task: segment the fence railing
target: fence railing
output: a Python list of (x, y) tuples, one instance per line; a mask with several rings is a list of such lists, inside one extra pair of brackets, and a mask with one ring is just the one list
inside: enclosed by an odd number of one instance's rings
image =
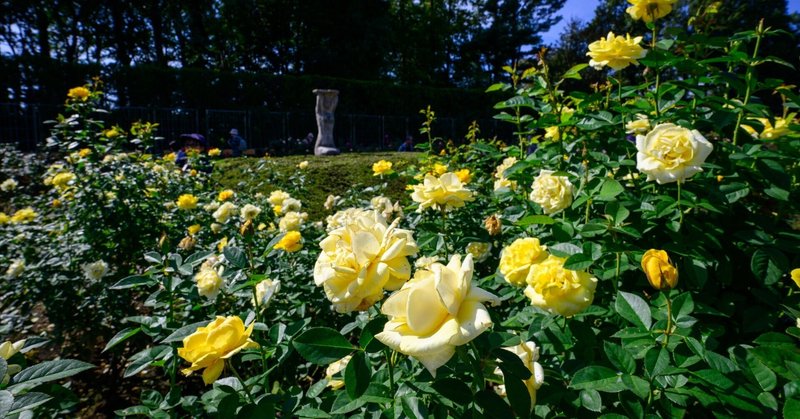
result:
[[(244, 110), (132, 107), (122, 107), (111, 110), (105, 120), (110, 124), (118, 124), (125, 129), (138, 120), (159, 123), (158, 135), (164, 138), (167, 143), (185, 133), (199, 133), (205, 135), (211, 147), (224, 147), (231, 129), (236, 128), (247, 141), (250, 148), (262, 149), (281, 154), (288, 154), (308, 151), (308, 146), (304, 139), (310, 134), (316, 136), (317, 129), (315, 115), (310, 112), (278, 112), (258, 109)], [(411, 135), (418, 141), (422, 140), (418, 130), (423, 120), (421, 115), (405, 116), (387, 115), (335, 114), (334, 138), (337, 146), (346, 151), (390, 150), (396, 149), (406, 136)], [(23, 150), (31, 150), (42, 144), (49, 133), (49, 128), (44, 121), (53, 120), (63, 110), (62, 106), (45, 104), (27, 105), (12, 103), (0, 103), (0, 143), (17, 143)], [(438, 137), (457, 140), (464, 138), (471, 119), (455, 117), (439, 117), (433, 125), (433, 134)], [(478, 119), (482, 137), (510, 137), (513, 131), (512, 126), (490, 118)]]

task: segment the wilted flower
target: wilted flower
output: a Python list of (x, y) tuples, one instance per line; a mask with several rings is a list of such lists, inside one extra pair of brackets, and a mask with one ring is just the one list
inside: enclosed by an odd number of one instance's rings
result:
[(198, 203), (198, 199), (196, 196), (189, 194), (184, 194), (179, 196), (178, 200), (176, 202), (178, 208), (182, 210), (188, 210), (195, 209)]
[(646, 275), (648, 280), (652, 287), (658, 290), (668, 290), (673, 288), (677, 285), (678, 279), (678, 272), (676, 267), (672, 264), (666, 251), (655, 249), (649, 249), (642, 257), (641, 265)]
[(591, 304), (597, 283), (597, 279), (586, 272), (566, 269), (563, 265), (566, 259), (551, 255), (539, 263), (529, 273), (526, 279), (527, 285), (525, 293), (531, 300), (533, 305), (549, 312), (567, 317), (572, 316), (585, 309)]
[(243, 321), (237, 316), (223, 317), (219, 316), (205, 327), (200, 327), (192, 334), (183, 339), (183, 347), (178, 349), (178, 355), (193, 365), (181, 371), (187, 376), (200, 369), (204, 369), (202, 374), (204, 383), (208, 385), (214, 382), (221, 374), (224, 368), (224, 361), (244, 349), (258, 348), (258, 344), (250, 339), (254, 326), (253, 322), (245, 329)]
[(381, 215), (372, 210), (363, 215), (349, 221), (345, 226), (330, 232), (328, 236), (320, 243), (321, 251), (314, 268), (314, 280), (316, 285), (323, 287), (327, 298), (331, 301), (337, 312), (344, 313), (356, 310), (362, 311), (367, 309), (383, 297), (384, 290), (398, 290), (410, 276), (411, 270), (407, 257), (417, 253), (417, 246), (410, 231), (396, 228), (396, 223), (388, 225)]
[(422, 212), (427, 208), (432, 208), (438, 210), (447, 210), (464, 206), (466, 201), (471, 201), (474, 199), (472, 191), (465, 189), (462, 183), (455, 174), (448, 172), (437, 178), (431, 175), (426, 175), (422, 185), (414, 185), (414, 191), (411, 195), (412, 200), (419, 203), (418, 212)]
[(401, 289), (390, 296), (383, 304), (381, 310), (389, 319), (382, 332), (374, 337), (394, 350), (418, 359), (432, 375), (454, 355), (456, 347), (468, 343), (493, 325), (484, 302), (500, 303), (496, 296), (478, 287), (472, 282), (473, 270), (472, 255), (467, 255), (462, 262), (460, 255), (454, 255), (446, 266), (439, 263), (432, 264), (428, 269), (418, 270), (413, 278), (403, 285)]
[(637, 169), (648, 176), (647, 181), (654, 180), (660, 184), (678, 181), (683, 182), (698, 172), (702, 171), (701, 165), (714, 148), (697, 130), (691, 130), (669, 123), (658, 125), (646, 135), (638, 135), (636, 140), (637, 154)]
[(90, 280), (97, 281), (103, 278), (108, 272), (108, 265), (104, 260), (99, 260), (93, 263), (83, 264), (83, 271), (86, 278)]
[(494, 236), (500, 234), (502, 230), (502, 223), (498, 215), (494, 214), (484, 219), (484, 226), (490, 236)]
[(194, 237), (190, 236), (185, 236), (187, 237), (182, 238), (178, 245), (178, 248), (184, 250), (188, 251), (194, 248), (195, 244), (196, 244), (196, 240)]
[(589, 44), (589, 51), (586, 55), (591, 56), (590, 65), (594, 68), (599, 70), (606, 66), (618, 71), (632, 64), (638, 65), (638, 59), (644, 58), (648, 52), (639, 45), (643, 38), (640, 36), (633, 38), (629, 35), (624, 36), (615, 36), (613, 32), (609, 32), (607, 37)]

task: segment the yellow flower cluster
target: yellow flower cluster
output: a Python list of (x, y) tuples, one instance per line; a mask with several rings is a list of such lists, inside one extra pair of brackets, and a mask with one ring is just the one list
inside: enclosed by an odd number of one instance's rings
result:
[(644, 58), (647, 52), (638, 44), (644, 39), (640, 36), (633, 38), (629, 35), (624, 36), (615, 36), (614, 32), (609, 32), (606, 37), (594, 42), (589, 45), (589, 52), (586, 54), (591, 57), (590, 64), (593, 68), (599, 70), (606, 66), (618, 71), (632, 64), (638, 65), (638, 59)]
[(33, 221), (39, 215), (31, 207), (27, 207), (22, 209), (18, 210), (10, 217), (9, 222), (14, 223), (27, 223)]

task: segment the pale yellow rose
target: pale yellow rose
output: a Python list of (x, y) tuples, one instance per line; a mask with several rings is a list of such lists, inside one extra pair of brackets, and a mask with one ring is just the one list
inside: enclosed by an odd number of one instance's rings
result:
[[(6, 341), (0, 344), (0, 357), (7, 361), (16, 354), (24, 347), (26, 340), (24, 339), (11, 343), (10, 341)], [(6, 373), (2, 376), (0, 376), (0, 386), (5, 386), (9, 383), (10, 377), (22, 370), (21, 365), (15, 364), (11, 364), (7, 362), (7, 368)]]
[(343, 227), (332, 231), (320, 244), (322, 250), (314, 266), (314, 281), (317, 286), (322, 286), (327, 297), (333, 304), (334, 309), (341, 313), (365, 310), (383, 298), (384, 290), (398, 290), (409, 278), (412, 271), (407, 257), (416, 254), (417, 246), (410, 231), (397, 228), (395, 223), (388, 225), (383, 217), (374, 210), (347, 222)]
[(212, 215), (218, 223), (223, 224), (227, 222), (237, 209), (237, 206), (230, 202), (226, 202), (219, 206), (219, 207)]
[(465, 202), (474, 200), (473, 192), (464, 188), (463, 184), (455, 174), (448, 172), (437, 178), (431, 175), (426, 175), (422, 185), (414, 185), (414, 190), (411, 196), (412, 200), (420, 204), (416, 212), (421, 212), (428, 208), (432, 208), (438, 210), (447, 210), (464, 206)]
[(324, 208), (329, 211), (333, 209), (335, 207), (337, 200), (341, 197), (330, 194), (332, 195), (328, 195), (324, 204)]
[(0, 184), (0, 190), (5, 191), (3, 192), (8, 192), (12, 191), (17, 188), (18, 184), (16, 180), (12, 178), (8, 178)]
[(537, 264), (534, 269), (531, 269), (526, 280), (527, 286), (524, 292), (531, 300), (533, 305), (554, 314), (570, 317), (587, 308), (592, 302), (597, 283), (597, 279), (586, 272), (565, 269), (563, 265), (566, 259), (551, 255), (543, 261)]
[(213, 233), (217, 234), (221, 232), (223, 227), (221, 224), (217, 223), (213, 223), (210, 225), (210, 229), (211, 229)]
[[(255, 297), (258, 302), (258, 307), (261, 309), (267, 308), (275, 294), (279, 293), (281, 282), (277, 280), (265, 279), (257, 284), (255, 288)], [(256, 305), (254, 300), (254, 305)]]
[(352, 356), (353, 355), (348, 355), (343, 358), (332, 363), (326, 368), (326, 379), (328, 382), (327, 386), (331, 387), (332, 390), (337, 390), (345, 386), (344, 380), (334, 379), (334, 375), (338, 373), (343, 373)]
[(632, 5), (625, 10), (634, 20), (642, 20), (645, 22), (652, 22), (665, 16), (671, 12), (673, 6), (677, 0), (628, 0), (628, 3)]
[(194, 279), (196, 283), (199, 295), (213, 300), (218, 295), (223, 282), (217, 271), (212, 268), (206, 267), (202, 267), (195, 276)]
[(526, 279), (534, 265), (543, 261), (547, 258), (548, 254), (545, 246), (541, 245), (538, 238), (521, 238), (516, 240), (502, 251), (499, 265), (499, 270), (506, 281), (515, 286), (522, 286), (526, 284)]
[[(544, 381), (544, 371), (542, 366), (537, 362), (539, 358), (539, 349), (534, 342), (530, 341), (511, 347), (506, 347), (502, 349), (513, 353), (521, 359), (523, 364), (531, 373), (531, 377), (524, 381), (529, 393), (531, 400), (531, 409), (536, 402), (536, 392), (542, 385)], [(504, 397), (506, 396), (506, 389), (505, 385), (499, 385), (494, 389), (498, 394)], [(494, 372), (502, 377), (503, 375), (501, 370), (498, 367)]]
[(179, 196), (178, 200), (176, 202), (177, 207), (182, 210), (187, 210), (196, 209), (198, 202), (198, 198), (193, 195), (189, 194), (184, 194)]
[(631, 134), (646, 134), (651, 128), (650, 122), (647, 116), (642, 114), (638, 114), (636, 119), (627, 123), (626, 126), (626, 133)]
[(25, 268), (25, 261), (22, 259), (14, 259), (7, 269), (5, 275), (7, 279), (14, 279), (20, 276), (24, 272)]
[(181, 371), (187, 376), (200, 369), (204, 369), (202, 376), (205, 384), (211, 384), (220, 376), (224, 368), (224, 361), (244, 349), (258, 348), (258, 344), (250, 339), (254, 326), (253, 322), (246, 329), (242, 320), (237, 316), (223, 317), (219, 316), (205, 327), (200, 327), (192, 334), (183, 339), (183, 347), (178, 349), (178, 355), (193, 365)]
[(511, 181), (505, 177), (505, 171), (518, 162), (517, 157), (509, 157), (504, 159), (502, 163), (498, 166), (496, 168), (494, 175), (495, 180), (494, 185), (494, 190), (496, 191), (504, 189), (516, 190), (517, 186), (516, 181)]
[(712, 144), (705, 139), (697, 130), (691, 130), (669, 123), (658, 125), (646, 135), (638, 135), (636, 140), (637, 154), (637, 169), (641, 172), (647, 174), (647, 181), (654, 180), (660, 184), (678, 181), (683, 182), (698, 172), (702, 171), (701, 166), (713, 149)]
[(299, 200), (290, 197), (285, 199), (280, 207), (280, 211), (276, 211), (276, 215), (293, 211), (299, 212), (302, 208), (302, 204)]
[(105, 261), (99, 260), (92, 263), (84, 264), (82, 267), (85, 277), (90, 280), (96, 281), (102, 279), (108, 272), (108, 265)]
[(279, 229), (281, 232), (294, 231), (299, 231), (302, 225), (308, 217), (308, 213), (299, 213), (295, 211), (290, 211), (285, 214), (279, 221)]
[(374, 211), (357, 208), (346, 208), (348, 209), (341, 210), (326, 218), (326, 230), (330, 232), (346, 225), (365, 215), (370, 216)]
[(633, 38), (629, 35), (624, 36), (616, 36), (612, 31), (605, 37), (588, 45), (589, 51), (586, 55), (591, 57), (589, 64), (594, 68), (599, 70), (606, 66), (618, 71), (632, 64), (639, 65), (637, 60), (646, 57), (647, 51), (639, 45), (643, 38), (640, 36)]
[(545, 214), (552, 214), (567, 208), (572, 204), (574, 187), (566, 176), (554, 176), (552, 171), (543, 169), (535, 179), (532, 185), (532, 191), (529, 197), (531, 201), (541, 206)]
[(390, 318), (383, 331), (374, 337), (394, 350), (413, 357), (420, 361), (432, 375), (453, 356), (456, 347), (468, 343), (493, 325), (484, 302), (499, 303), (499, 299), (494, 295), (480, 288), (472, 282), (473, 270), (472, 256), (467, 254), (462, 263), (460, 255), (453, 255), (446, 266), (436, 262), (427, 269), (417, 271), (414, 277), (384, 302), (381, 311)]
[(399, 209), (399, 205), (394, 205), (389, 198), (382, 196), (375, 196), (370, 201), (372, 208), (378, 212), (384, 217), (388, 220), (392, 219), (396, 209)]
[(651, 286), (658, 290), (668, 290), (674, 288), (678, 282), (678, 269), (672, 264), (666, 251), (655, 249), (649, 249), (642, 257), (641, 265)]
[(299, 163), (298, 163), (297, 167), (302, 170), (306, 169), (308, 167), (309, 163), (308, 161), (303, 161)]
[(247, 204), (242, 207), (240, 214), (240, 217), (243, 222), (247, 221), (251, 221), (257, 217), (261, 212), (261, 208), (251, 204)]
[(282, 205), (284, 200), (290, 198), (289, 194), (281, 190), (276, 190), (271, 192), (267, 200), (271, 206)]
[(466, 251), (473, 256), (474, 262), (481, 262), (485, 260), (490, 256), (491, 244), (486, 242), (470, 242), (466, 247)]

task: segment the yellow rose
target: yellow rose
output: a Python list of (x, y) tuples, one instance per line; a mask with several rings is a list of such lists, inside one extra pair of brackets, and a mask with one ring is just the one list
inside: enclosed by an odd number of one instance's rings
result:
[(20, 276), (24, 272), (25, 268), (25, 261), (21, 259), (14, 259), (6, 271), (5, 275), (7, 279), (14, 279)]
[(546, 250), (546, 246), (540, 245), (539, 238), (521, 238), (516, 240), (502, 251), (499, 265), (499, 270), (506, 281), (515, 286), (524, 286), (527, 278), (533, 266), (543, 261), (547, 258), (548, 254)]
[(308, 215), (307, 213), (299, 213), (294, 211), (290, 211), (285, 214), (279, 221), (279, 229), (281, 232), (294, 231), (299, 231), (304, 221), (307, 219)]
[(253, 322), (245, 329), (242, 319), (237, 316), (223, 317), (218, 315), (217, 318), (204, 327), (200, 327), (192, 334), (183, 339), (183, 347), (178, 349), (178, 355), (193, 365), (181, 371), (187, 376), (200, 369), (204, 369), (202, 375), (204, 383), (208, 385), (214, 382), (222, 373), (225, 361), (244, 349), (258, 348), (258, 344), (250, 339), (254, 326)]
[(628, 3), (632, 5), (625, 10), (634, 20), (642, 20), (645, 22), (652, 22), (669, 14), (672, 10), (673, 4), (678, 0), (628, 0)]
[(798, 287), (800, 287), (800, 268), (795, 268), (797, 269), (793, 269), (790, 274), (791, 275), (791, 279), (795, 282)]
[(208, 151), (208, 155), (211, 157), (216, 157), (221, 155), (221, 150), (218, 148), (213, 148)]
[(651, 127), (649, 119), (646, 115), (638, 114), (636, 120), (631, 121), (626, 124), (626, 133), (631, 134), (645, 134), (649, 131)]
[(642, 257), (641, 265), (646, 275), (648, 280), (652, 287), (658, 290), (668, 290), (674, 288), (678, 282), (678, 272), (676, 268), (670, 261), (667, 252), (663, 250), (653, 249), (649, 249)]
[(560, 140), (561, 136), (560, 135), (560, 131), (558, 126), (552, 126), (550, 127), (546, 127), (545, 130), (544, 138), (552, 141), (556, 141)]
[(196, 209), (198, 202), (198, 198), (193, 195), (189, 194), (184, 194), (179, 196), (178, 200), (175, 202), (178, 208), (183, 210), (187, 210)]
[(199, 295), (213, 300), (218, 294), (223, 283), (223, 282), (217, 271), (212, 268), (202, 267), (195, 276), (194, 279), (197, 285)]
[(251, 204), (246, 204), (241, 210), (240, 215), (242, 221), (251, 221), (259, 215), (262, 210), (258, 207)]
[(220, 192), (219, 191), (218, 197), (218, 201), (223, 202), (233, 198), (235, 195), (234, 191), (230, 190), (231, 189), (227, 189)]
[[(0, 357), (7, 361), (15, 355), (24, 347), (26, 340), (22, 339), (13, 343), (6, 341), (0, 344)], [(7, 369), (4, 375), (0, 376), (0, 386), (6, 386), (10, 380), (11, 376), (22, 370), (21, 365), (15, 364), (10, 364), (7, 362)]]
[(373, 164), (372, 168), (373, 172), (373, 176), (377, 176), (386, 175), (393, 173), (392, 167), (393, 163), (385, 160), (381, 160)]
[(632, 64), (638, 65), (638, 59), (644, 58), (648, 52), (639, 45), (643, 38), (640, 36), (633, 38), (628, 34), (625, 36), (616, 36), (612, 31), (605, 37), (588, 45), (589, 51), (586, 55), (591, 57), (589, 64), (594, 68), (599, 70), (607, 66), (617, 71), (627, 67)]
[(435, 163), (432, 170), (432, 174), (437, 175), (435, 176), (440, 176), (447, 172), (448, 168), (448, 166), (443, 164), (437, 163)]
[(302, 238), (301, 234), (297, 231), (289, 231), (280, 239), (278, 243), (273, 246), (273, 250), (283, 250), (290, 253), (296, 252), (302, 249), (303, 246), (301, 242)]
[(453, 356), (456, 347), (468, 343), (490, 327), (493, 323), (483, 302), (500, 303), (496, 296), (478, 287), (472, 282), (473, 268), (472, 256), (467, 254), (462, 263), (460, 255), (453, 255), (446, 266), (440, 263), (433, 263), (428, 269), (418, 270), (413, 278), (384, 302), (381, 311), (390, 318), (382, 332), (374, 336), (381, 342), (395, 350), (418, 359), (434, 377), (438, 368), (446, 363)]
[(18, 186), (18, 182), (14, 179), (13, 178), (9, 178), (4, 181), (0, 184), (0, 190), (7, 192), (13, 191)]
[(550, 255), (545, 260), (536, 265), (535, 269), (531, 269), (526, 279), (527, 285), (525, 293), (531, 300), (533, 305), (549, 312), (567, 317), (572, 316), (588, 307), (592, 301), (598, 280), (586, 272), (564, 269), (563, 264), (566, 259)]
[(342, 313), (366, 310), (376, 302), (383, 298), (384, 290), (397, 290), (410, 278), (411, 267), (407, 257), (417, 253), (417, 246), (410, 231), (396, 228), (397, 222), (387, 225), (386, 220), (375, 211), (366, 211), (360, 215), (346, 221), (344, 226), (330, 232), (328, 236), (320, 242), (321, 252), (314, 266), (314, 281), (317, 286), (322, 286), (327, 297), (333, 304), (335, 311)]
[(357, 219), (365, 215), (372, 217), (373, 211), (357, 208), (348, 208), (343, 210), (338, 211), (334, 214), (326, 218), (326, 230), (330, 232), (351, 223), (356, 222)]
[(299, 163), (298, 162), (297, 167), (302, 170), (303, 170), (307, 168), (309, 164), (309, 162), (307, 161), (303, 161)]
[(162, 159), (166, 162), (174, 162), (176, 157), (176, 153), (172, 152), (163, 156)]
[(795, 122), (790, 118), (775, 117), (774, 124), (767, 118), (756, 118), (764, 127), (764, 128), (760, 135), (751, 127), (744, 125), (742, 126), (751, 133), (754, 137), (766, 140), (774, 140), (776, 139), (792, 133), (792, 131), (789, 127), (789, 124)]
[(468, 184), (472, 179), (472, 174), (469, 169), (462, 169), (455, 172), (454, 172), (459, 179), (463, 184)]
[[(104, 131), (103, 134), (106, 138), (112, 139), (118, 137), (120, 132), (115, 129), (116, 128), (112, 128)], [(84, 157), (86, 156), (81, 156)]]
[(504, 159), (502, 163), (497, 167), (494, 176), (495, 179), (494, 188), (495, 191), (502, 189), (516, 190), (517, 185), (516, 181), (511, 181), (505, 177), (505, 171), (518, 162), (516, 157), (509, 157)]
[(285, 200), (290, 198), (289, 194), (281, 190), (274, 190), (266, 200), (273, 206), (281, 206)]
[[(531, 408), (536, 403), (536, 392), (542, 385), (544, 381), (544, 371), (542, 366), (537, 362), (539, 358), (539, 349), (534, 342), (530, 341), (511, 347), (506, 347), (502, 349), (511, 352), (518, 356), (531, 373), (531, 377), (524, 381), (529, 393), (531, 400)], [(505, 397), (506, 393), (505, 385), (498, 385), (495, 389), (498, 394)], [(502, 371), (498, 367), (494, 372), (503, 377)]]
[(197, 234), (201, 229), (201, 227), (199, 224), (196, 224), (189, 226), (187, 229), (188, 234), (193, 236)]
[(57, 188), (62, 190), (67, 188), (70, 182), (74, 180), (77, 177), (73, 173), (69, 172), (63, 172), (56, 175), (52, 178), (52, 184)]
[(464, 188), (462, 183), (454, 173), (448, 172), (437, 178), (431, 175), (426, 175), (422, 185), (414, 185), (414, 190), (411, 196), (412, 200), (420, 204), (416, 212), (421, 212), (428, 208), (433, 208), (437, 210), (456, 208), (464, 206), (465, 201), (471, 201), (474, 199), (472, 191)]
[(10, 221), (12, 223), (26, 223), (34, 220), (38, 215), (31, 207), (28, 207), (23, 209), (17, 210), (13, 216), (11, 216)]
[(221, 232), (223, 226), (220, 224), (216, 223), (212, 223), (210, 226), (210, 230), (211, 229), (213, 233), (217, 234)]
[(532, 191), (529, 197), (531, 201), (541, 206), (545, 214), (550, 214), (555, 213), (569, 207), (572, 203), (573, 199), (573, 186), (567, 177), (563, 176), (553, 176), (554, 171), (542, 170), (538, 176), (534, 179), (532, 186)]
[(658, 125), (646, 135), (638, 135), (636, 140), (637, 156), (637, 169), (641, 172), (647, 174), (647, 181), (654, 180), (660, 184), (678, 181), (683, 182), (698, 172), (702, 171), (701, 165), (714, 148), (697, 130), (691, 130), (669, 123)]
[(70, 98), (75, 100), (86, 101), (90, 95), (90, 91), (85, 87), (76, 87), (69, 89), (67, 96)]
[(10, 222), (11, 220), (11, 219), (6, 213), (2, 212), (0, 212), (0, 225), (6, 224)]
[(327, 386), (331, 387), (332, 390), (337, 390), (345, 386), (344, 380), (335, 379), (333, 378), (335, 374), (340, 373), (344, 371), (352, 356), (353, 355), (348, 355), (343, 358), (332, 363), (326, 368), (326, 379), (328, 382)]
[(279, 292), (281, 283), (277, 280), (265, 279), (257, 284), (255, 288), (255, 297), (254, 306), (256, 300), (258, 303), (258, 307), (261, 309), (268, 307), (274, 295)]
[(238, 207), (230, 202), (224, 202), (212, 215), (218, 223), (226, 223), (231, 216), (232, 216), (234, 212)]
[(105, 261), (99, 260), (92, 263), (84, 264), (82, 268), (84, 275), (88, 280), (97, 281), (103, 278), (108, 272), (108, 265)]
[(224, 248), (228, 245), (228, 238), (226, 237), (224, 237), (218, 242), (217, 247), (217, 248), (219, 252), (223, 252)]

